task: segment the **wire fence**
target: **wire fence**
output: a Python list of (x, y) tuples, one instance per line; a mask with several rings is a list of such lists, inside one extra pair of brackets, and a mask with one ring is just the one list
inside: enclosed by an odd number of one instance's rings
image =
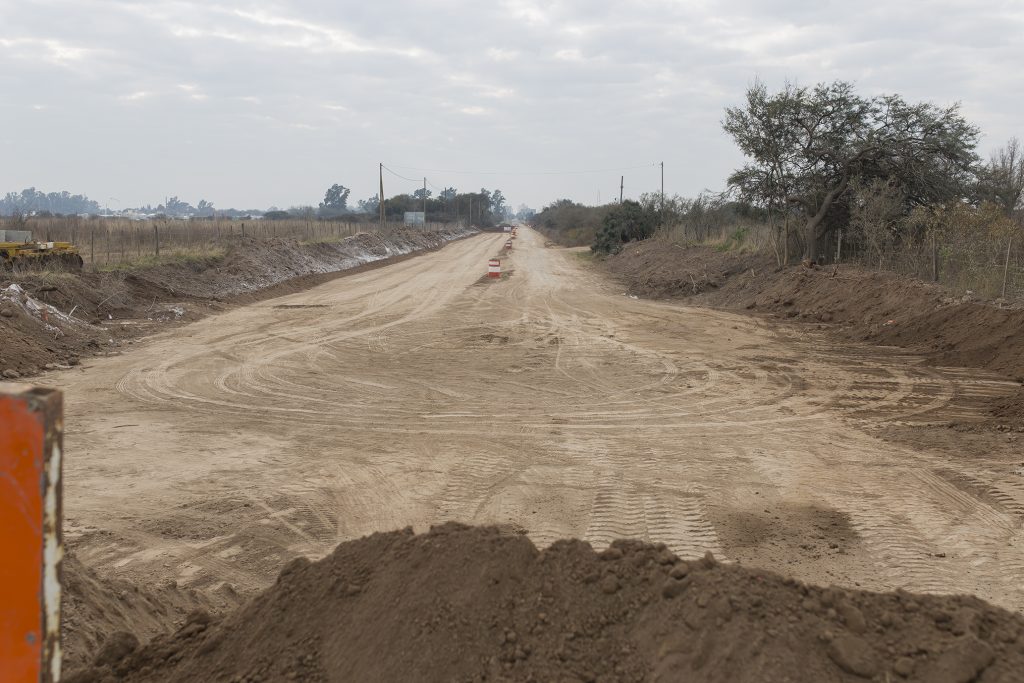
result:
[(98, 268), (184, 255), (199, 256), (220, 254), (232, 243), (244, 238), (263, 240), (286, 238), (308, 243), (336, 242), (359, 233), (389, 233), (404, 229), (435, 231), (449, 226), (437, 222), (411, 228), (400, 222), (388, 222), (383, 225), (376, 221), (354, 222), (307, 220), (175, 220), (134, 221), (125, 219), (65, 218), (32, 218), (18, 228), (30, 231), (34, 240), (70, 242), (77, 247), (86, 265)]
[(840, 256), (840, 260), (853, 261), (867, 268), (889, 271), (938, 283), (957, 293), (975, 295), (982, 298), (1024, 302), (1024, 239), (1009, 237), (979, 237), (973, 237), (925, 239), (915, 244), (892, 246), (872, 252), (865, 250), (848, 258)]
[[(819, 263), (852, 263), (867, 269), (891, 272), (940, 284), (955, 294), (995, 300), (1001, 299), (1016, 306), (1024, 303), (1024, 236), (996, 235), (980, 231), (923, 236), (913, 239), (870, 242), (862, 236), (844, 231), (835, 234), (820, 254)], [(798, 262), (804, 248), (804, 237), (799, 230), (790, 229), (788, 249), (784, 246), (784, 233), (779, 227), (757, 222), (731, 219), (717, 223), (678, 222), (659, 231), (658, 236), (671, 242), (709, 245), (721, 249), (773, 253), (780, 265), (788, 254), (790, 263)]]

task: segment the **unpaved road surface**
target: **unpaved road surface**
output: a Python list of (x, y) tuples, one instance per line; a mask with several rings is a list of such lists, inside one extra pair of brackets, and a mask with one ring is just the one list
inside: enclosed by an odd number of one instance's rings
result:
[(1017, 462), (962, 458), (884, 441), (876, 434), (886, 425), (970, 419), (978, 399), (1009, 392), (1009, 384), (978, 372), (929, 368), (893, 350), (833, 346), (809, 332), (773, 326), (755, 318), (626, 297), (573, 252), (545, 247), (541, 236), (524, 229), (504, 265), (515, 272), (499, 281), (480, 280), (506, 236), (482, 234), (423, 256), (205, 319), (152, 338), (120, 356), (91, 360), (81, 370), (48, 377), (66, 390), (66, 534), (84, 563), (137, 582), (169, 580), (213, 594), (223, 589), (247, 593), (268, 585), (284, 562), (295, 555), (321, 556), (343, 540), (411, 525), (418, 530), (446, 520), (511, 525), (542, 545), (561, 537), (580, 536), (600, 547), (619, 536), (663, 542), (684, 557), (711, 551), (727, 560), (763, 566), (807, 580), (878, 589), (973, 593), (1004, 607), (1024, 610), (1024, 481)]

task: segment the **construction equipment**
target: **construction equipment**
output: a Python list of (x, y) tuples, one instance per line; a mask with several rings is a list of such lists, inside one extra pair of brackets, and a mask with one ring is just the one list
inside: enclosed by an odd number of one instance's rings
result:
[(60, 266), (68, 270), (80, 271), (84, 262), (76, 246), (69, 242), (43, 242), (33, 241), (29, 231), (0, 230), (0, 270), (7, 271)]

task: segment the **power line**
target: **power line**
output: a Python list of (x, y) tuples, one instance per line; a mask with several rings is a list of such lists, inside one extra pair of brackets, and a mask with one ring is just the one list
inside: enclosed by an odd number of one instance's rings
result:
[(397, 177), (410, 182), (420, 183), (423, 180), (419, 178), (409, 178), (404, 176), (381, 164), (381, 168), (388, 171), (388, 172)]
[[(423, 172), (457, 174), (466, 175), (574, 175), (596, 173), (619, 172), (623, 171), (658, 167), (659, 163), (652, 163), (634, 166), (597, 169), (567, 170), (537, 171), (465, 171), (445, 169), (436, 169), (398, 165), (394, 165), (398, 168)], [(391, 170), (386, 169), (399, 177), (403, 177)], [(417, 182), (417, 180), (405, 178)]]

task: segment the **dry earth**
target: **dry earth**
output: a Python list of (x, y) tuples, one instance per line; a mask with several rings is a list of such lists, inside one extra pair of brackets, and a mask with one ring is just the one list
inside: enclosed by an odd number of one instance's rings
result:
[(446, 520), (504, 525), (525, 532), (541, 548), (562, 537), (581, 537), (600, 549), (621, 536), (661, 542), (686, 559), (704, 555), (773, 569), (810, 582), (871, 589), (974, 594), (1009, 610), (1024, 610), (1024, 479), (1019, 458), (955, 458), (946, 449), (882, 440), (881, 429), (974, 417), (981, 402), (1012, 394), (1017, 386), (985, 371), (932, 367), (902, 350), (835, 344), (819, 334), (743, 315), (631, 298), (566, 250), (545, 248), (541, 236), (523, 229), (512, 253), (502, 256), (511, 276), (492, 282), (480, 277), (506, 237), (482, 235), (451, 244), (440, 251), (200, 320), (150, 338), (122, 355), (84, 361), (79, 368), (44, 377), (66, 391), (66, 536), (83, 562), (106, 576), (157, 585), (170, 580), (211, 597), (262, 590), (294, 556), (322, 557), (342, 541), (409, 525), (420, 531)]
[(141, 646), (131, 633), (112, 634), (89, 665), (66, 678), (66, 683), (166, 683), (192, 681), (227, 683), (409, 681), (528, 683), (640, 683), (644, 681), (702, 683), (859, 683), (868, 679), (881, 683), (1016, 683), (1024, 661), (1024, 616), (997, 609), (973, 597), (878, 593), (811, 586), (767, 571), (718, 563), (709, 555), (697, 561), (681, 561), (662, 546), (620, 540), (599, 554), (580, 540), (561, 540), (539, 552), (528, 539), (491, 527), (466, 527), (449, 522), (418, 536), (407, 530), (376, 534), (342, 544), (317, 563), (299, 557), (286, 565), (274, 585), (234, 612), (220, 618), (197, 609), (176, 629)]

